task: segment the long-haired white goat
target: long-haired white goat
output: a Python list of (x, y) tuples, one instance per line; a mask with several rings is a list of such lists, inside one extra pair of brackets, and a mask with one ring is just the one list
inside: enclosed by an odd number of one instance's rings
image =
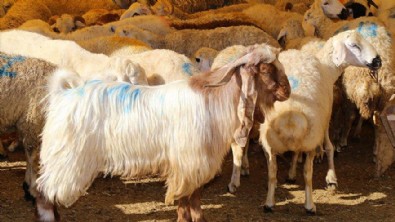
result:
[(204, 221), (200, 203), (199, 189), (214, 177), (220, 167), (225, 154), (229, 151), (232, 142), (244, 146), (252, 125), (253, 113), (256, 105), (265, 112), (270, 109), (275, 101), (282, 101), (288, 98), (290, 93), (289, 83), (276, 58), (278, 50), (266, 45), (250, 47), (249, 52), (233, 62), (217, 70), (161, 86), (141, 86), (124, 83), (100, 81), (89, 81), (75, 88), (68, 89), (56, 83), (51, 88), (47, 118), (42, 136), (41, 163), (40, 176), (37, 181), (39, 189), (46, 200), (68, 206), (74, 203), (89, 187), (100, 172), (113, 175), (120, 175), (127, 178), (153, 174), (157, 174), (166, 179), (167, 190), (165, 202), (170, 203), (179, 199), (178, 217), (182, 220)]

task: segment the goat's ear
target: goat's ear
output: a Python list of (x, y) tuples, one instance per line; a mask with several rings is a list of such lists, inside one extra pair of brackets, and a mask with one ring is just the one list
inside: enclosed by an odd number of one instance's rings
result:
[(253, 125), (253, 120), (254, 112), (256, 104), (257, 97), (257, 93), (254, 80), (255, 75), (250, 72), (256, 72), (257, 65), (247, 65), (240, 68), (241, 84), (241, 90), (239, 102), (237, 110), (237, 114), (240, 122), (240, 126), (236, 130), (234, 134), (234, 139), (237, 144), (241, 147), (245, 147), (247, 144), (250, 131)]
[(334, 40), (333, 43), (333, 50), (332, 59), (334, 63), (336, 66), (340, 66), (345, 60), (346, 56), (346, 47), (344, 43), (340, 41)]

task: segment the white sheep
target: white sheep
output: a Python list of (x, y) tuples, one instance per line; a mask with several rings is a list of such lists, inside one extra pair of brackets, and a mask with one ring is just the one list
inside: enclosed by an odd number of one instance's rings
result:
[[(336, 34), (345, 30), (350, 30), (354, 29), (358, 32), (379, 51), (382, 59), (382, 67), (378, 72), (377, 78), (382, 89), (382, 97), (380, 100), (385, 103), (378, 107), (384, 107), (386, 101), (388, 101), (391, 95), (395, 93), (395, 73), (394, 75), (395, 65), (394, 56), (395, 46), (392, 42), (391, 36), (389, 32), (377, 17), (363, 17), (350, 21), (341, 21), (334, 23), (323, 14), (322, 9), (313, 5), (305, 14), (304, 22), (307, 27), (311, 26), (316, 34), (320, 37), (326, 39)], [(391, 165), (392, 161), (391, 157), (384, 156), (384, 153), (388, 153), (387, 149), (392, 149), (392, 147), (385, 135), (378, 135), (385, 132), (381, 123), (376, 121), (375, 127), (376, 135), (374, 152), (378, 154), (376, 166), (376, 175), (380, 175)], [(361, 68), (355, 69), (359, 72), (363, 72), (369, 75), (369, 70)], [(345, 72), (351, 71), (350, 69), (346, 69)], [(380, 109), (376, 110), (380, 112)], [(376, 119), (380, 119), (377, 116)]]
[[(312, 178), (313, 162), (316, 148), (323, 144), (328, 156), (333, 154), (333, 146), (329, 138), (329, 124), (333, 99), (333, 85), (348, 65), (361, 66), (367, 66), (377, 70), (381, 65), (377, 51), (364, 38), (355, 31), (347, 31), (330, 38), (316, 56), (297, 50), (290, 50), (280, 53), (279, 60), (283, 65), (291, 86), (292, 92), (289, 100), (282, 103), (274, 103), (274, 111), (265, 116), (265, 120), (260, 129), (260, 137), (268, 164), (268, 192), (265, 205), (265, 211), (271, 211), (275, 203), (274, 196), (277, 168), (276, 155), (287, 151), (306, 152), (306, 156), (304, 172), (306, 197), (305, 206), (307, 213), (315, 214), (316, 210), (312, 196)], [(328, 172), (326, 179), (328, 183), (337, 183), (333, 164)]]
[(125, 72), (132, 74), (135, 72), (134, 67), (128, 66), (117, 66), (118, 58), (111, 58), (103, 54), (95, 54), (85, 50), (74, 42), (65, 40), (53, 40), (47, 37), (35, 33), (18, 30), (13, 30), (9, 31), (0, 32), (0, 51), (5, 53), (14, 54), (18, 54), (24, 56), (42, 59), (59, 66), (66, 66), (83, 77), (89, 79), (91, 74), (102, 74), (105, 76), (111, 74), (118, 76), (123, 76)]
[[(99, 172), (114, 175), (121, 175), (127, 178), (152, 174), (166, 178), (167, 189), (165, 202), (170, 203), (179, 199), (178, 220), (204, 221), (200, 203), (200, 188), (214, 177), (231, 143), (236, 142), (243, 146), (248, 133), (255, 104), (266, 111), (271, 107), (276, 100), (285, 100), (289, 95), (289, 84), (281, 69), (276, 69), (276, 50), (268, 46), (253, 47), (250, 52), (233, 63), (223, 67), (214, 72), (194, 76), (189, 80), (179, 81), (166, 85), (154, 87), (133, 86), (126, 83), (115, 83), (99, 81), (90, 81), (76, 88), (68, 89), (53, 81), (50, 87), (52, 92), (49, 97), (48, 116), (42, 135), (41, 160), (40, 176), (37, 181), (39, 188), (45, 199), (51, 202), (69, 206), (85, 193)], [(130, 135), (134, 135), (134, 139), (130, 139)], [(67, 167), (61, 167), (67, 162)]]

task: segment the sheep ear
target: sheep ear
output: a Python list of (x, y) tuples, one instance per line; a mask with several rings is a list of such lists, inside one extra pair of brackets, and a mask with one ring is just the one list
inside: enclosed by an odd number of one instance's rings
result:
[(250, 131), (253, 125), (253, 119), (256, 103), (257, 97), (257, 93), (254, 80), (255, 74), (253, 73), (257, 71), (256, 64), (252, 67), (248, 67), (250, 66), (240, 68), (241, 84), (241, 92), (238, 106), (237, 110), (237, 114), (240, 122), (240, 126), (236, 130), (234, 134), (234, 139), (237, 144), (241, 147), (245, 147), (247, 144)]
[(286, 42), (286, 38), (287, 34), (286, 30), (282, 29), (279, 34), (277, 38), (277, 40), (281, 47), (285, 48)]
[(346, 49), (345, 44), (339, 41), (334, 40), (333, 43), (333, 52), (332, 57), (333, 61), (336, 66), (340, 66), (345, 60), (346, 56)]

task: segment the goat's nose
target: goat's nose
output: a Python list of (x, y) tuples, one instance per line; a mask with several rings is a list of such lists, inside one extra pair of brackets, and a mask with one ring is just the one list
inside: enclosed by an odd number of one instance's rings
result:
[(381, 56), (376, 56), (368, 66), (370, 69), (375, 70), (379, 69), (382, 65), (382, 61), (380, 57)]
[(349, 15), (349, 11), (348, 10), (344, 8), (345, 9), (342, 9), (341, 13), (337, 15), (338, 17), (339, 18), (343, 20), (347, 19)]

